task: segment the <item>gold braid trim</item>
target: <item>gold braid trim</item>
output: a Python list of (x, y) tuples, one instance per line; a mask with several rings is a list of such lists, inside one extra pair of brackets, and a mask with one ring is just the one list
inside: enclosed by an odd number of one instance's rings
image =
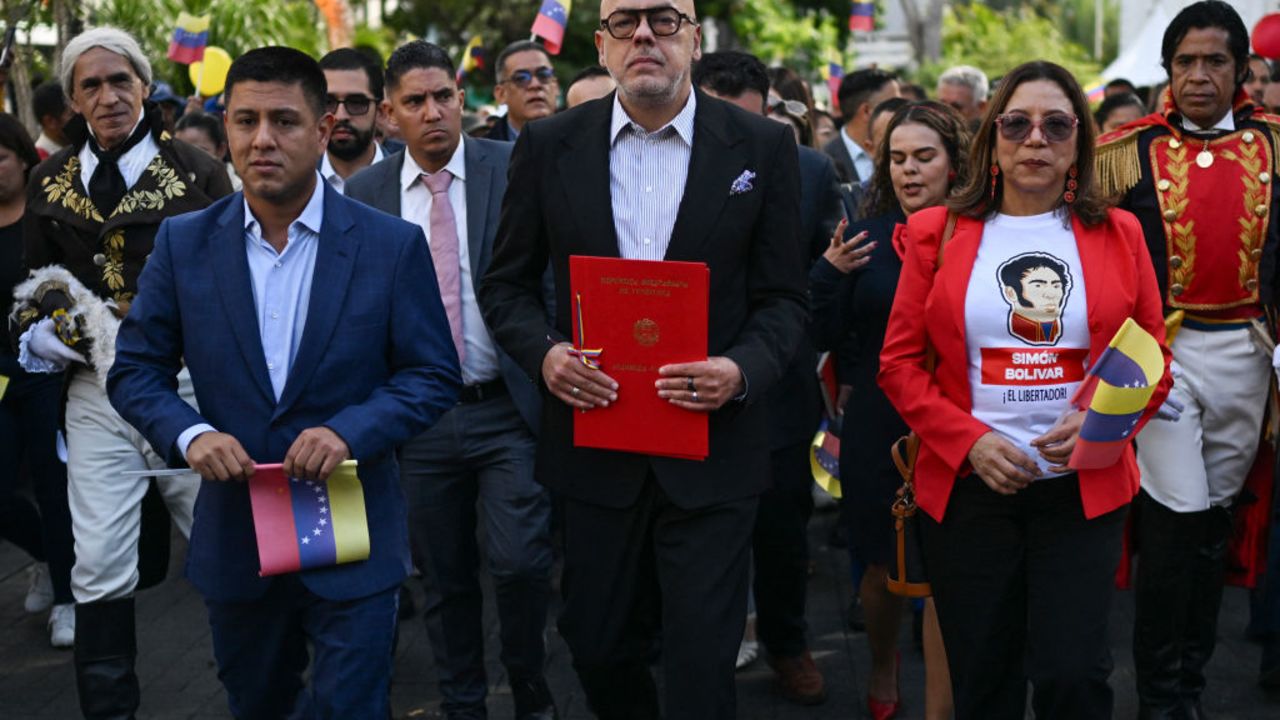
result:
[(1271, 166), (1273, 174), (1280, 173), (1280, 116), (1268, 113), (1256, 112), (1250, 116), (1250, 119), (1260, 122), (1266, 125), (1269, 132), (1273, 154)]
[(1139, 128), (1115, 138), (1116, 133), (1111, 134), (1098, 147), (1095, 161), (1097, 182), (1103, 195), (1109, 197), (1118, 197), (1137, 185), (1141, 177), (1141, 163), (1139, 155), (1138, 140)]

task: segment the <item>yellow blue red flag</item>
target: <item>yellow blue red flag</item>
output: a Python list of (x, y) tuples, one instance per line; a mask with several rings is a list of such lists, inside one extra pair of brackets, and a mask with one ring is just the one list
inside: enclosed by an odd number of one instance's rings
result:
[(362, 485), (358, 479), (356, 462), (348, 460), (340, 464), (325, 482), (304, 481), (285, 475), (280, 464), (257, 465), (249, 484), (251, 505), (260, 562), (260, 575), (268, 576), (368, 559), (370, 545)]
[(543, 0), (539, 11), (533, 23), (531, 30), (532, 34), (543, 38), (545, 47), (549, 54), (558, 55), (562, 46), (572, 2), (572, 0)]
[(875, 2), (863, 2), (855, 0), (851, 2), (851, 7), (849, 21), (849, 27), (850, 31), (870, 32), (874, 30), (875, 22), (874, 18), (875, 8)]
[(1164, 359), (1159, 342), (1132, 319), (1128, 317), (1089, 372), (1072, 400), (1074, 406), (1088, 410), (1069, 463), (1073, 469), (1095, 469), (1109, 467), (1118, 461), (1124, 449), (1130, 441), (1164, 371)]
[(182, 64), (190, 64), (203, 59), (205, 49), (208, 44), (210, 21), (210, 15), (194, 16), (186, 12), (180, 12), (167, 55), (169, 59)]

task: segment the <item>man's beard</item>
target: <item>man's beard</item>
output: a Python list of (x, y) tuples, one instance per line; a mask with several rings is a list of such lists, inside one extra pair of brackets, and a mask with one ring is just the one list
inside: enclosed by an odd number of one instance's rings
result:
[(363, 130), (345, 121), (335, 125), (335, 130), (341, 127), (352, 133), (352, 138), (339, 140), (331, 136), (328, 146), (328, 151), (337, 158), (344, 161), (351, 161), (361, 156), (368, 148), (374, 139), (374, 127)]

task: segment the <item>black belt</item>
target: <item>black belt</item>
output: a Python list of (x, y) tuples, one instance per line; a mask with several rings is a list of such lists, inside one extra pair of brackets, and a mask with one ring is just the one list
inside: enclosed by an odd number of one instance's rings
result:
[(492, 381), (463, 386), (460, 390), (458, 404), (470, 404), (508, 395), (505, 383), (501, 378)]

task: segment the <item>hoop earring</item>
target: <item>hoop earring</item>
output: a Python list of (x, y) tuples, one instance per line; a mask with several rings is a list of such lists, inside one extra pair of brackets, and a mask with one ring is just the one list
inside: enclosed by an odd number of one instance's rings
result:
[(994, 200), (997, 195), (1000, 170), (998, 164), (993, 163), (990, 168), (991, 181), (990, 190), (990, 197)]
[(1063, 195), (1063, 201), (1068, 204), (1073, 203), (1076, 198), (1076, 191), (1078, 187), (1077, 179), (1078, 171), (1076, 166), (1072, 165), (1068, 171), (1068, 178), (1065, 185), (1065, 191)]

